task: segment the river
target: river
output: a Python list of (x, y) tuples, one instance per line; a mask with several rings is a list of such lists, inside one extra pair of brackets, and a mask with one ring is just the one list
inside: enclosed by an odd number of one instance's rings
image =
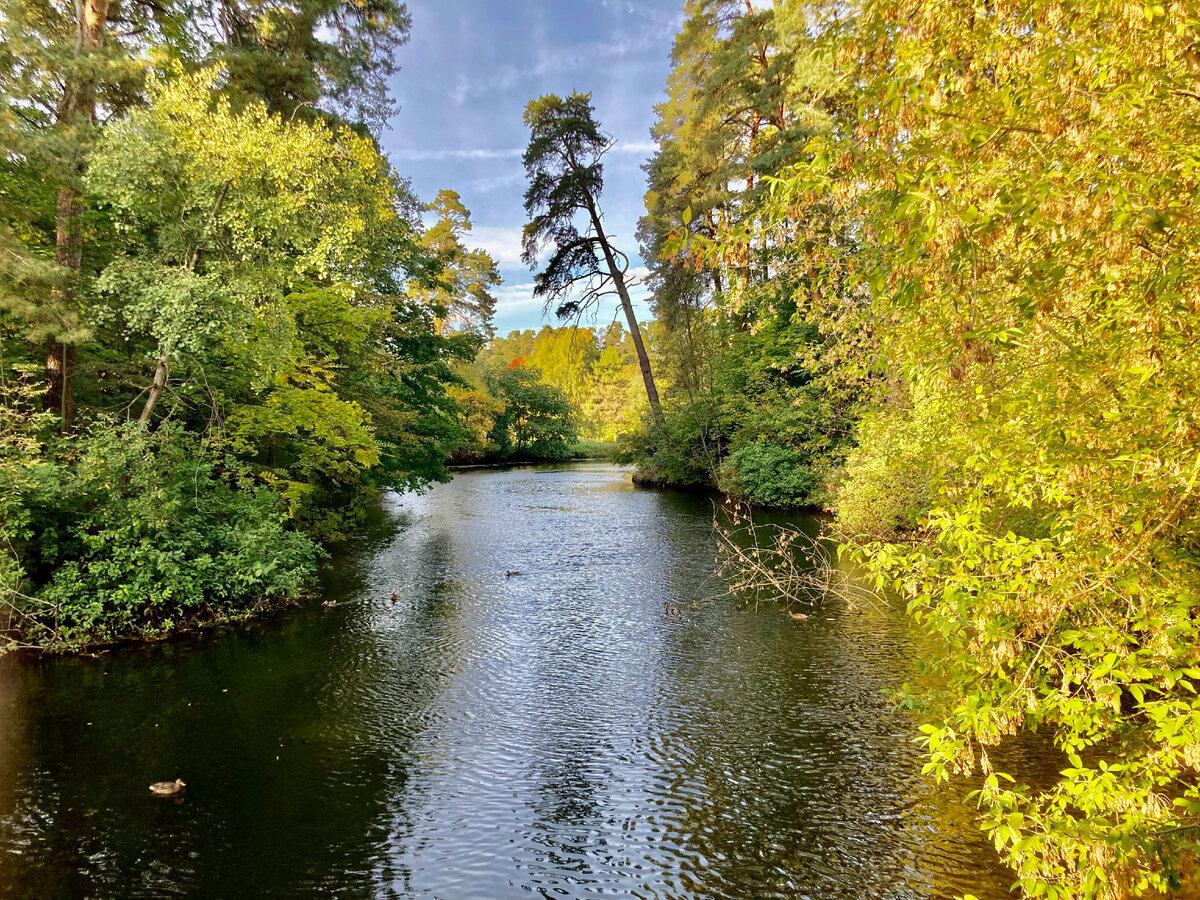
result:
[[(895, 898), (1007, 897), (1012, 882), (961, 799), (967, 784), (936, 787), (922, 775), (914, 722), (891, 710), (883, 692), (907, 679), (926, 645), (900, 613), (832, 601), (801, 623), (772, 606), (744, 610), (714, 595), (712, 505), (707, 498), (634, 488), (626, 470), (599, 462), (554, 467), (470, 471), (422, 495), (389, 496), (374, 527), (327, 564), (323, 589), (333, 608), (314, 602), (270, 619), (155, 644), (118, 647), (92, 658), (0, 659), (0, 897), (392, 898)], [(179, 798), (153, 798), (146, 785), (180, 776), (188, 785)]]

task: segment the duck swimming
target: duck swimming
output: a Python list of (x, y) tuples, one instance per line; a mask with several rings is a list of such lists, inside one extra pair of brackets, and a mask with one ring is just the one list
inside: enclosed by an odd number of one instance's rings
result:
[(807, 614), (788, 611), (788, 616), (793, 620), (799, 621), (806, 620), (809, 618)]
[(153, 783), (149, 787), (150, 792), (159, 796), (172, 796), (180, 793), (186, 784), (182, 779), (178, 778), (176, 780)]
[(520, 571), (510, 570), (505, 572), (506, 577), (511, 577), (523, 575)]
[(667, 615), (680, 615), (681, 613), (680, 608), (667, 602), (663, 603), (664, 610)]

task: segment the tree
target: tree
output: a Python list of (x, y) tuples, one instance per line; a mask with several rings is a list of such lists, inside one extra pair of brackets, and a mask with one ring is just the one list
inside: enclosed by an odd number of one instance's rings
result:
[(114, 314), (152, 337), (158, 351), (154, 374), (139, 419), (148, 423), (167, 382), (173, 361), (237, 332), (258, 333), (257, 363), (268, 382), (291, 357), (290, 331), (261, 325), (285, 314), (283, 299), (291, 287), (305, 280), (316, 281), (364, 321), (372, 312), (349, 301), (363, 286), (358, 274), (400, 245), (413, 245), (405, 223), (398, 215), (386, 167), (370, 142), (343, 129), (339, 134), (324, 125), (285, 122), (257, 102), (234, 114), (227, 99), (212, 96), (217, 73), (210, 69), (160, 88), (152, 104), (106, 131), (87, 181), (92, 191), (116, 210), (125, 226), (153, 232), (154, 243), (110, 263), (98, 281)]
[(547, 325), (540, 330), (535, 340), (532, 350), (527, 356), (528, 365), (540, 371), (545, 381), (563, 391), (571, 402), (577, 406), (581, 404), (585, 395), (593, 364), (599, 353), (596, 337), (592, 330), (576, 326), (554, 329)]
[(442, 270), (434, 287), (420, 289), (420, 298), (429, 306), (445, 308), (445, 323), (451, 328), (471, 332), (483, 338), (494, 335), (493, 320), (496, 302), (494, 291), (502, 282), (495, 260), (483, 249), (467, 249), (462, 242), (472, 229), (470, 214), (456, 191), (445, 189), (438, 192), (435, 200), (425, 206), (425, 210), (436, 214), (437, 221), (425, 231), (421, 239), (422, 246), (437, 258)]
[[(30, 169), (52, 186), (51, 196), (37, 198), (52, 205), (48, 217), (53, 223), (53, 260), (59, 270), (49, 279), (17, 280), (10, 295), (29, 324), (29, 338), (45, 340), (45, 408), (56, 413), (69, 430), (74, 414), (73, 378), (75, 366), (75, 342), (86, 333), (78, 308), (84, 262), (83, 180), (100, 113), (119, 114), (136, 96), (141, 73), (128, 52), (132, 46), (152, 38), (155, 24), (174, 17), (168, 4), (154, 11), (138, 3), (111, 11), (108, 0), (89, 0), (71, 5), (45, 0), (8, 0), (0, 15), (0, 63), (6, 76), (0, 84), (8, 117), (16, 123), (6, 136), (12, 139), (5, 163), (14, 174)], [(39, 255), (39, 230), (32, 230), (17, 255), (28, 259)], [(108, 39), (110, 12), (116, 16), (121, 37)]]
[[(1200, 137), (1194, 4), (1129, 5), (1083, 0), (954, 6), (871, 0), (825, 35), (854, 116), (815, 141), (813, 156), (778, 185), (776, 202), (799, 208), (826, 198), (861, 241), (850, 271), (833, 243), (810, 242), (804, 251), (818, 290), (847, 277), (870, 302), (883, 350), (908, 400), (871, 413), (865, 433), (902, 451), (900, 470), (872, 464), (868, 445), (848, 475), (862, 496), (876, 471), (908, 477), (915, 457), (924, 476), (914, 541), (849, 534), (847, 540), (880, 582), (901, 594), (914, 616), (943, 641), (931, 688), (906, 697), (924, 718), (930, 772), (941, 778), (975, 770), (983, 775), (976, 797), (985, 825), (1031, 897), (1123, 898), (1174, 894), (1195, 864), (1200, 813), (1199, 581), (1200, 577), (1200, 364), (1196, 285), (1200, 277), (1200, 175), (1193, 161)], [(995, 746), (1027, 729), (1049, 736), (1066, 759), (1059, 778), (1034, 788), (998, 762)]]
[(617, 294), (628, 323), (654, 420), (661, 421), (661, 408), (655, 381), (625, 280), (629, 260), (616, 250), (605, 233), (598, 204), (603, 185), (602, 157), (614, 143), (599, 130), (589, 94), (573, 93), (564, 99), (550, 94), (529, 102), (523, 117), (532, 134), (522, 159), (530, 182), (525, 195), (525, 209), (530, 218), (523, 231), (523, 259), (536, 270), (540, 251), (548, 245), (554, 249), (544, 268), (535, 277), (535, 296), (544, 297), (548, 307), (553, 303), (560, 318), (577, 317), (613, 290)]
[(562, 391), (543, 382), (538, 371), (518, 366), (493, 372), (489, 378), (489, 386), (493, 393), (504, 402), (503, 410), (493, 420), (490, 438), (503, 457), (547, 459), (563, 458), (569, 455), (571, 445), (577, 438), (572, 406)]
[(387, 93), (387, 79), (397, 71), (395, 52), (407, 41), (411, 20), (404, 3), (391, 0), (221, 0), (211, 6), (211, 22), (206, 31), (216, 37), (206, 61), (223, 65), (229, 74), (224, 90), (238, 105), (258, 99), (272, 111), (288, 116), (312, 117), (321, 108), (342, 120), (367, 125), (376, 135), (396, 108)]
[[(45, 342), (45, 408), (55, 411), (68, 431), (74, 419), (76, 346), (90, 331), (79, 312), (106, 248), (87, 246), (94, 227), (82, 188), (97, 130), (142, 101), (146, 72), (218, 62), (227, 68), (222, 90), (240, 106), (257, 100), (286, 115), (362, 123), (378, 129), (392, 109), (386, 95), (386, 77), (395, 71), (394, 53), (407, 39), (409, 20), (405, 5), (388, 0), (306, 0), (295, 2), (221, 0), (208, 20), (201, 7), (179, 0), (85, 0), (72, 4), (54, 0), (5, 0), (0, 7), (0, 94), (5, 112), (8, 156), (4, 163), (13, 171), (27, 170), (52, 185), (53, 258), (59, 269), (52, 277), (31, 279), (27, 264), (16, 274), (15, 289), (3, 290), (5, 307), (18, 310), (28, 324), (28, 338)], [(20, 259), (38, 255), (40, 234), (26, 232), (13, 250)]]
[(586, 406), (590, 426), (601, 439), (613, 441), (623, 429), (626, 413), (629, 407), (629, 396), (630, 384), (626, 374), (626, 368), (618, 343), (607, 342), (592, 369)]

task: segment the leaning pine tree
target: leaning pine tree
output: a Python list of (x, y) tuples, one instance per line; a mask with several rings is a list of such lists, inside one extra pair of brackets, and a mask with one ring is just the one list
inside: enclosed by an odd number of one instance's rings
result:
[(523, 117), (532, 132), (523, 160), (530, 183), (525, 194), (525, 209), (530, 218), (523, 231), (524, 261), (536, 270), (541, 248), (551, 246), (554, 251), (543, 269), (535, 275), (535, 295), (544, 298), (548, 309), (553, 303), (558, 318), (574, 318), (599, 303), (603, 297), (615, 292), (626, 315), (654, 421), (661, 422), (661, 408), (650, 364), (625, 281), (629, 258), (615, 249), (604, 231), (598, 201), (603, 185), (602, 157), (613, 145), (612, 139), (603, 133), (595, 119), (590, 94), (574, 93), (564, 98), (549, 94), (528, 103)]

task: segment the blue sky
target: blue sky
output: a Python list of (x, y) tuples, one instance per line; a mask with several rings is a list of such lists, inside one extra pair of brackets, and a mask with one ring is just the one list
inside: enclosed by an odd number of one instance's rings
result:
[[(411, 42), (399, 52), (401, 68), (391, 86), (401, 108), (382, 142), (396, 170), (411, 178), (419, 197), (428, 201), (444, 186), (459, 191), (475, 222), (472, 245), (484, 247), (499, 261), (505, 283), (498, 293), (497, 330), (502, 335), (514, 328), (538, 328), (543, 321), (540, 302), (532, 299), (532, 272), (519, 260), (525, 180), (520, 158), (528, 137), (521, 115), (528, 99), (547, 93), (592, 92), (599, 122), (618, 142), (605, 161), (606, 188), (601, 204), (613, 243), (632, 257), (631, 266), (637, 268), (635, 228), (643, 209), (644, 175), (640, 168), (654, 150), (648, 133), (654, 119), (653, 106), (663, 99), (673, 38), (682, 21), (682, 0), (407, 0), (413, 20)], [(598, 324), (610, 322), (614, 312), (611, 302), (600, 314)], [(639, 301), (639, 318), (649, 316), (643, 301)]]

